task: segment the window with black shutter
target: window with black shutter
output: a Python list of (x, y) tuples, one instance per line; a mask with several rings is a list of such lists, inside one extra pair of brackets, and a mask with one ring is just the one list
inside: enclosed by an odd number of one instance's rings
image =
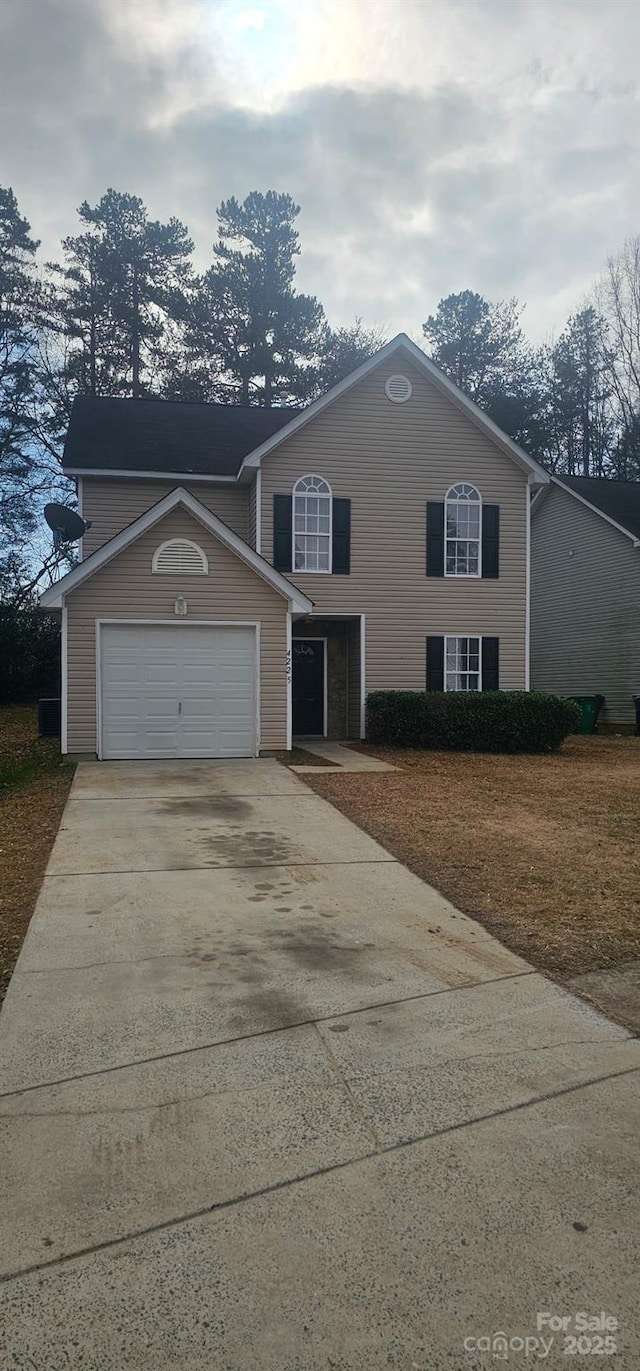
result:
[(273, 498), (273, 564), (275, 569), (285, 573), (292, 571), (292, 496), (275, 494)]
[(426, 508), (426, 574), (430, 577), (444, 577), (444, 502), (438, 502), (428, 501)]
[(332, 573), (339, 575), (350, 575), (351, 500), (347, 499), (334, 497), (332, 504)]
[(430, 636), (426, 637), (426, 691), (444, 691), (444, 636)]
[(499, 691), (499, 637), (482, 637), (482, 691)]
[(482, 509), (482, 547), (481, 570), (482, 578), (490, 578), (497, 579), (499, 575), (499, 526), (500, 506), (491, 504), (483, 504)]

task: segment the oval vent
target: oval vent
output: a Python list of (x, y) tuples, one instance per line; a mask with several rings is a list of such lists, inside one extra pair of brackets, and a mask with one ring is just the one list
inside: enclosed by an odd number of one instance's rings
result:
[(157, 548), (152, 558), (152, 572), (162, 574), (201, 575), (208, 575), (208, 563), (206, 555), (200, 546), (188, 539), (179, 538), (166, 541)]
[(390, 376), (385, 383), (385, 392), (388, 399), (395, 403), (404, 403), (409, 400), (412, 394), (412, 384), (408, 377), (399, 374)]

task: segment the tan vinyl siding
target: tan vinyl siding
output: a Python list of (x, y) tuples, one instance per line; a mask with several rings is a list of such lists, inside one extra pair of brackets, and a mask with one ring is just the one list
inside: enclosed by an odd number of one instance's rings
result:
[[(525, 473), (408, 360), (396, 357), (386, 361), (262, 461), (262, 553), (271, 561), (273, 552), (273, 494), (290, 493), (295, 480), (313, 472), (330, 481), (334, 496), (351, 498), (351, 576), (317, 574), (290, 576), (314, 602), (314, 613), (366, 612), (367, 689), (388, 688), (425, 689), (426, 635), (450, 633), (496, 635), (500, 637), (500, 683), (503, 688), (523, 688), (525, 683), (527, 482)], [(500, 579), (426, 578), (426, 501), (443, 500), (446, 490), (461, 479), (477, 485), (485, 502), (500, 504)], [(400, 372), (410, 377), (414, 393), (407, 404), (392, 404), (384, 394), (385, 377)]]
[[(177, 595), (185, 596), (189, 608), (186, 621), (204, 620), (261, 622), (260, 686), (262, 750), (286, 747), (286, 633), (287, 601), (183, 510), (175, 510), (68, 596), (68, 751), (74, 752), (96, 751), (96, 670), (95, 623), (96, 619), (148, 620), (175, 620), (174, 603)], [(184, 536), (193, 539), (203, 548), (210, 564), (208, 577), (152, 575), (151, 561), (154, 550), (165, 539)]]
[(634, 549), (632, 541), (571, 495), (553, 485), (532, 516), (531, 677), (532, 687), (562, 694), (604, 694), (606, 701), (602, 717), (607, 722), (632, 723), (635, 717), (632, 695), (640, 693), (640, 549)]
[(187, 478), (182, 482), (150, 479), (98, 478), (83, 477), (83, 518), (92, 521), (92, 528), (88, 530), (83, 539), (83, 557), (85, 558), (156, 504), (179, 485), (227, 524), (246, 541), (248, 529), (247, 506), (247, 487), (229, 483), (194, 482), (190, 485)]

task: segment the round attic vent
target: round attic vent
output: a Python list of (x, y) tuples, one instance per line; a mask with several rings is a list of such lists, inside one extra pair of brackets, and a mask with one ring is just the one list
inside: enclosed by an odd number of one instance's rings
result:
[(406, 376), (398, 374), (390, 376), (385, 383), (385, 392), (388, 399), (395, 403), (404, 403), (409, 400), (412, 394), (412, 385), (410, 381)]

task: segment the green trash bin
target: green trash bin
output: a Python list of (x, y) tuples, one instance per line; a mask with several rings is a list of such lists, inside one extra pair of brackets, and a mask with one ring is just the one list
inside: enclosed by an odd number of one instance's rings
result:
[(581, 734), (595, 734), (598, 718), (606, 697), (600, 694), (593, 696), (577, 696), (571, 697), (581, 708), (581, 719), (577, 732)]

